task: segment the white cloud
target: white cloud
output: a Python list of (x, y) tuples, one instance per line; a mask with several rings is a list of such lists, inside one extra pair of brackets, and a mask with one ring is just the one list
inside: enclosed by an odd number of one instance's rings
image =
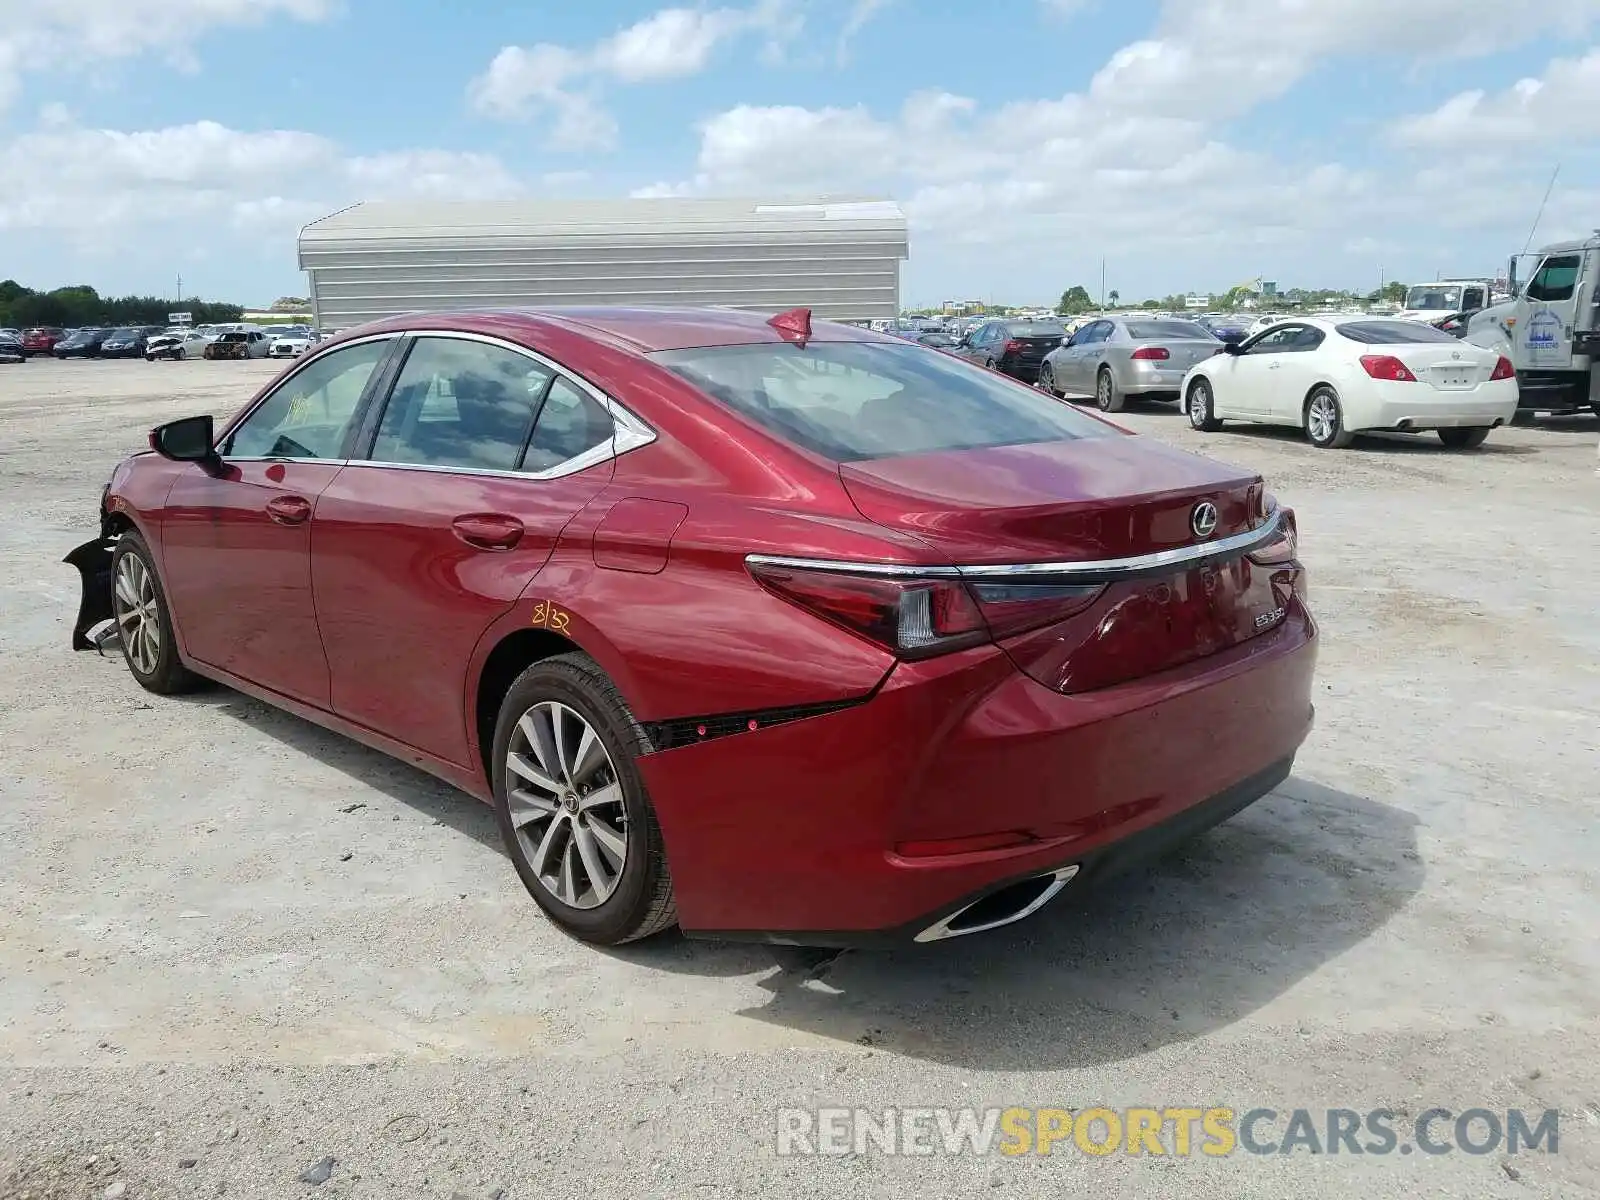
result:
[(895, 0), (854, 0), (852, 7), (841, 29), (836, 43), (835, 58), (838, 65), (844, 65), (849, 59), (850, 45), (858, 33), (876, 16)]
[(1169, 0), (1153, 37), (1121, 48), (1095, 77), (1088, 90), (1091, 98), (1110, 109), (1202, 119), (1227, 119), (1281, 95), (1323, 60), (1346, 55), (1446, 58), (1488, 54), (1547, 35), (1578, 36), (1600, 18), (1600, 0), (1557, 0), (1532, 6), (1482, 5), (1465, 14), (1458, 0)]
[(194, 69), (193, 45), (215, 28), (259, 25), (283, 18), (309, 22), (323, 21), (334, 13), (338, 0), (0, 0), (0, 111), (20, 94), (23, 74), (82, 67), (94, 62), (155, 53), (183, 69)]
[(768, 40), (764, 52), (769, 58), (799, 29), (799, 18), (778, 0), (761, 0), (752, 7), (707, 9), (667, 8), (623, 29), (584, 51), (552, 43), (502, 47), (482, 74), (471, 80), (466, 91), (469, 105), (480, 114), (502, 120), (551, 120), (545, 144), (560, 150), (603, 149), (616, 145), (617, 122), (598, 100), (598, 88), (605, 79), (628, 84), (669, 81), (697, 74), (705, 69), (720, 45), (748, 33), (763, 33)]
[[(7, 238), (19, 244), (49, 245), (52, 259), (71, 261), (81, 255), (115, 250), (117, 270), (126, 270), (146, 259), (177, 267), (196, 259), (202, 247), (219, 262), (271, 258), (287, 276), (297, 230), (307, 222), (356, 201), (402, 198), (501, 198), (520, 194), (523, 184), (493, 156), (425, 148), (369, 155), (352, 154), (327, 137), (293, 130), (237, 131), (210, 120), (140, 132), (84, 128), (57, 111), (53, 120), (0, 145), (0, 179), (27, 179), (27, 187), (0, 190), (0, 234), (37, 233), (39, 239)], [(66, 279), (23, 279), (35, 286), (56, 286)], [(24, 266), (7, 268), (22, 278)]]
[(1406, 147), (1498, 154), (1520, 151), (1552, 162), (1562, 158), (1562, 146), (1594, 138), (1596, 113), (1600, 111), (1600, 47), (1581, 58), (1554, 60), (1541, 78), (1525, 78), (1494, 96), (1482, 90), (1465, 91), (1453, 97), (1431, 112), (1404, 118), (1392, 125), (1390, 138)]

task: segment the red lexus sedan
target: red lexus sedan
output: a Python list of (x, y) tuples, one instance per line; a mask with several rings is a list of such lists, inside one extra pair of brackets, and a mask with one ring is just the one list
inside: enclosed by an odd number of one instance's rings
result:
[(925, 941), (997, 927), (1235, 812), (1284, 780), (1310, 724), (1315, 641), (1291, 512), (1273, 501), (1257, 476), (1135, 436), (1027, 386), (935, 350), (791, 311), (771, 318), (731, 311), (588, 309), (412, 315), (369, 325), (313, 348), (217, 431), (208, 416), (164, 424), (106, 485), (99, 537), (68, 556), (85, 581), (73, 644), (80, 649), (118, 638), (134, 679), (161, 694), (212, 678), (416, 764), (493, 805), (514, 867), (545, 913), (580, 939), (616, 944), (678, 924), (688, 933), (846, 946), (884, 936)]

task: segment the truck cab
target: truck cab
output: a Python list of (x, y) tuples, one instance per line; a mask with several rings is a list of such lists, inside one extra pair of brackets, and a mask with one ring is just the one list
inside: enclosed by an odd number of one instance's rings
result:
[(1450, 279), (1415, 285), (1408, 289), (1402, 309), (1395, 316), (1399, 319), (1431, 321), (1463, 312), (1475, 312), (1488, 306), (1491, 292), (1491, 282), (1483, 279)]
[[(1600, 314), (1596, 284), (1600, 281), (1600, 234), (1585, 239), (1548, 245), (1533, 255), (1514, 255), (1507, 266), (1513, 298), (1484, 310), (1471, 320), (1464, 340), (1504, 353), (1515, 367), (1521, 395), (1519, 410), (1526, 412), (1572, 412), (1590, 408), (1600, 415)], [(1526, 258), (1532, 268), (1525, 284), (1518, 284), (1518, 269)]]

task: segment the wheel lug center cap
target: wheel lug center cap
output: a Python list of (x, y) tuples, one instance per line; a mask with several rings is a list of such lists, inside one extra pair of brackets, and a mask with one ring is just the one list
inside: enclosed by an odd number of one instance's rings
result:
[(568, 792), (563, 795), (561, 803), (564, 809), (570, 813), (575, 813), (578, 809), (578, 796), (573, 792)]

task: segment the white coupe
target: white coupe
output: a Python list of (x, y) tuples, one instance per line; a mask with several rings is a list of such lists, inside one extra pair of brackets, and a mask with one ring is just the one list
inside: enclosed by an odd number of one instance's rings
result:
[(1330, 449), (1348, 446), (1354, 434), (1365, 431), (1436, 432), (1446, 446), (1462, 448), (1481, 446), (1491, 429), (1511, 422), (1518, 405), (1518, 385), (1509, 359), (1421, 323), (1364, 317), (1310, 317), (1282, 321), (1197, 364), (1184, 376), (1182, 398), (1193, 427), (1215, 431), (1227, 420), (1299, 426), (1313, 445)]

